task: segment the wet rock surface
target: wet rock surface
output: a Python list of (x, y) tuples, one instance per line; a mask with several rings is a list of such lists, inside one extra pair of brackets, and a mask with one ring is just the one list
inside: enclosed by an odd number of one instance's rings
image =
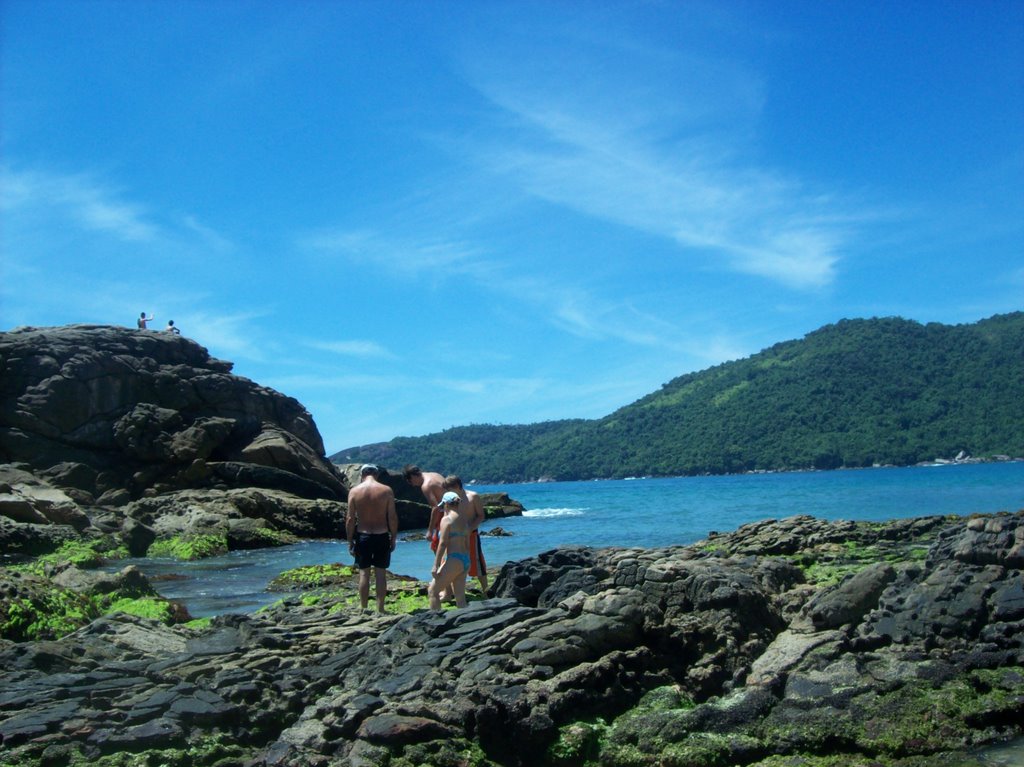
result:
[(101, 761), (125, 753), (152, 753), (169, 762), (188, 750), (194, 765), (519, 765), (806, 764), (807, 755), (829, 756), (831, 764), (926, 764), (972, 746), (1020, 735), (1024, 718), (1024, 588), (1019, 561), (1024, 512), (967, 518), (929, 518), (884, 524), (828, 523), (809, 517), (763, 522), (689, 546), (657, 549), (561, 549), (506, 566), (494, 584), (494, 597), (460, 610), (379, 616), (294, 597), (260, 614), (221, 616), (201, 631), (125, 616), (105, 617), (58, 641), (0, 644), (0, 760), (39, 765), (55, 755)]

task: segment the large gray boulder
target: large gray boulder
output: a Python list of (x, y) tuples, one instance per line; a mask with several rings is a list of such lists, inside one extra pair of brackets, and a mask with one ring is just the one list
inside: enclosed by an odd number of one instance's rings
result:
[(298, 537), (341, 537), (348, 483), (325, 455), (322, 440), (309, 413), (296, 400), (231, 373), (232, 364), (212, 358), (204, 347), (184, 337), (168, 333), (103, 326), (77, 325), (57, 328), (21, 328), (0, 334), (0, 553), (31, 555), (53, 550), (65, 541), (101, 533), (118, 535), (133, 555), (144, 555), (156, 539), (216, 537), (221, 548), (247, 548), (291, 542)]
[(29, 471), (15, 466), (0, 467), (0, 515), (17, 522), (46, 525), (67, 525), (79, 531), (89, 526), (89, 519), (74, 500), (61, 489), (37, 477)]
[(183, 488), (230, 484), (231, 474), (211, 471), (220, 462), (233, 462), (275, 469), (258, 476), (274, 490), (292, 474), (305, 482), (305, 495), (341, 501), (347, 497), (347, 485), (325, 456), (323, 442), (310, 414), (294, 399), (231, 373), (231, 363), (212, 358), (206, 349), (186, 337), (161, 332), (92, 325), (75, 325), (55, 328), (20, 328), (0, 334), (0, 462), (23, 462), (76, 490), (80, 502), (121, 505), (134, 498)]

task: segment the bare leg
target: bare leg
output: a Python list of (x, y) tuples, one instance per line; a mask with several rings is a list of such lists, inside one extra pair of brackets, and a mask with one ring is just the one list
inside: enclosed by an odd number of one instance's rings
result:
[(386, 575), (386, 568), (375, 567), (375, 590), (377, 605), (377, 609), (379, 613), (385, 613), (385, 601), (387, 592)]
[[(431, 550), (436, 553), (436, 551), (438, 544), (438, 530), (440, 523), (440, 516), (433, 516), (439, 513), (435, 509), (431, 517), (431, 529), (433, 533), (428, 534), (428, 540), (431, 541)], [(443, 589), (439, 593), (439, 599), (443, 601), (446, 599), (446, 595)], [(438, 525), (435, 528), (435, 517)], [(428, 596), (430, 591), (428, 586)]]
[(362, 568), (359, 572), (359, 586), (358, 586), (361, 608), (365, 610), (368, 606), (369, 590), (369, 568)]
[(434, 610), (442, 610), (441, 595), (447, 592), (453, 581), (461, 575), (464, 584), (464, 570), (461, 561), (449, 559), (444, 563), (431, 582), (428, 591), (430, 608)]
[(435, 610), (441, 610), (441, 601), (439, 587), (436, 577), (430, 581), (428, 589), (428, 601), (430, 609)]
[(467, 602), (465, 593), (467, 578), (467, 572), (463, 570), (455, 579), (452, 585), (452, 590), (454, 594), (457, 607), (462, 608), (466, 607)]

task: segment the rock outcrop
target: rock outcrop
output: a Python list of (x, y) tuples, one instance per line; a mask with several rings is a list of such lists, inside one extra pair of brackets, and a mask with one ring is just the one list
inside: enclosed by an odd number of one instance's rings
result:
[(807, 516), (759, 523), (688, 546), (646, 550), (563, 548), (504, 567), (493, 588), (498, 596), (463, 609), (382, 616), (337, 609), (328, 599), (292, 599), (260, 614), (220, 616), (207, 629), (195, 631), (128, 617), (104, 618), (58, 641), (0, 645), (0, 759), (33, 766), (85, 758), (97, 764), (134, 752), (151, 763), (331, 767), (441, 765), (761, 765), (774, 767), (880, 765), (973, 764), (965, 750), (1022, 734), (1024, 718), (1024, 512), (963, 518), (931, 518), (885, 523), (827, 523)]
[[(342, 537), (347, 484), (343, 475), (325, 458), (322, 440), (310, 415), (296, 400), (231, 373), (232, 364), (212, 358), (205, 348), (182, 336), (161, 332), (101, 326), (80, 325), (55, 328), (22, 328), (0, 334), (0, 553), (28, 556), (46, 553), (71, 540), (89, 540), (106, 534), (123, 541), (132, 555), (144, 556), (155, 541), (185, 555), (289, 543), (301, 538)], [(203, 541), (200, 550), (189, 542)]]
[[(176, 489), (215, 486), (262, 486), (316, 498), (344, 500), (347, 487), (324, 455), (323, 443), (310, 414), (294, 399), (230, 373), (232, 364), (211, 357), (205, 348), (181, 335), (103, 326), (78, 325), (56, 328), (20, 328), (0, 335), (0, 462), (23, 462), (48, 473), (52, 481), (73, 490), (79, 502), (122, 506), (130, 500)], [(241, 483), (232, 464), (267, 470), (245, 474)]]
[[(62, 566), (82, 559), (92, 566), (126, 556), (195, 559), (230, 551), (283, 545), (311, 538), (343, 538), (348, 488), (360, 479), (358, 467), (337, 467), (325, 458), (322, 440), (309, 413), (294, 399), (231, 373), (231, 363), (215, 359), (195, 342), (176, 334), (105, 326), (80, 325), (55, 328), (22, 328), (0, 334), (0, 561), (21, 569), (0, 572), (0, 638), (47, 639), (62, 635), (128, 603), (134, 613), (180, 621), (188, 620), (188, 611), (149, 590), (140, 591), (124, 581), (109, 593), (97, 594), (85, 579), (62, 576)], [(425, 528), (431, 512), (419, 491), (385, 468), (381, 477), (396, 490), (400, 530)], [(523, 507), (502, 494), (484, 499), (490, 516), (521, 514)]]
[[(338, 467), (325, 458), (323, 442), (310, 414), (296, 400), (231, 373), (232, 364), (211, 357), (206, 349), (186, 337), (163, 332), (104, 326), (78, 325), (54, 328), (21, 328), (0, 334), (0, 553), (34, 555), (51, 551), (64, 542), (100, 532), (119, 536), (137, 557), (162, 538), (203, 539), (205, 553), (287, 543), (299, 538), (343, 538), (347, 489), (358, 481), (358, 466)], [(401, 530), (427, 527), (430, 511), (419, 492), (385, 468), (381, 478), (395, 489)], [(502, 494), (484, 498), (490, 516), (521, 514), (523, 507)]]

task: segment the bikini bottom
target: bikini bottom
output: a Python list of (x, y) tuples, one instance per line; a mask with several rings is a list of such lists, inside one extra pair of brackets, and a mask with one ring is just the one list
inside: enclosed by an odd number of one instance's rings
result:
[(468, 553), (454, 552), (456, 553), (449, 553), (446, 558), (449, 559), (456, 559), (462, 563), (464, 571), (468, 571), (470, 564), (470, 558)]

